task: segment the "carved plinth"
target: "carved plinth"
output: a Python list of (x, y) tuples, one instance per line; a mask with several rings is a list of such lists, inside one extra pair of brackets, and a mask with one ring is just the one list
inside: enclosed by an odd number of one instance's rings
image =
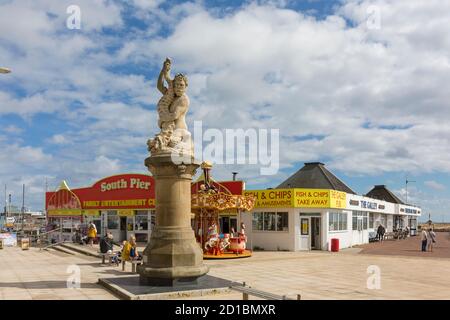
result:
[(156, 225), (152, 232), (150, 241), (143, 253), (143, 265), (137, 267), (142, 284), (151, 285), (175, 285), (193, 281), (208, 272), (208, 267), (203, 264), (203, 253), (195, 238), (194, 232), (191, 227), (191, 180), (200, 164), (190, 157), (186, 159), (176, 159), (175, 163), (169, 155), (153, 155), (145, 160), (145, 164), (154, 176), (156, 191)]

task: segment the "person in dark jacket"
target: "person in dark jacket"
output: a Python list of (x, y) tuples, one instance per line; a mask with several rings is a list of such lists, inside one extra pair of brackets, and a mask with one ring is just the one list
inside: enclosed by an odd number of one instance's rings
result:
[(385, 229), (383, 225), (381, 223), (378, 227), (377, 232), (377, 236), (379, 241), (382, 242), (384, 237), (385, 231)]
[(109, 252), (107, 251), (113, 251), (113, 237), (111, 233), (109, 232), (101, 239), (100, 244), (100, 252), (105, 254)]
[(118, 255), (113, 252), (113, 236), (111, 232), (108, 232), (105, 237), (102, 238), (100, 242), (100, 252), (104, 254), (108, 254), (110, 258), (110, 263), (114, 264), (119, 265), (119, 259)]

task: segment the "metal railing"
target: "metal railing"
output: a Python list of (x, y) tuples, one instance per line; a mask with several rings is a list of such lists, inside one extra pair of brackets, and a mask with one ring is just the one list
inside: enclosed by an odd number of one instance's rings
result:
[[(65, 242), (62, 238), (62, 227), (60, 227), (40, 234), (36, 236), (36, 244), (39, 246), (40, 250), (46, 249), (60, 244)], [(49, 236), (54, 234), (58, 232), (60, 233), (59, 237), (59, 241), (53, 242), (51, 241), (55, 239), (55, 238)]]

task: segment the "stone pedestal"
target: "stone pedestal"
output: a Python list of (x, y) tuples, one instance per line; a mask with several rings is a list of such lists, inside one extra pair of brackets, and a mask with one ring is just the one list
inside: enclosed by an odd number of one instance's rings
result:
[(203, 264), (203, 253), (195, 238), (191, 225), (191, 187), (192, 177), (199, 165), (193, 158), (185, 159), (182, 164), (180, 160), (174, 163), (170, 155), (153, 155), (145, 160), (145, 164), (152, 173), (155, 179), (156, 195), (156, 224), (151, 234), (150, 241), (143, 253), (143, 265), (138, 266), (141, 284), (147, 285), (168, 286), (191, 284), (199, 277), (208, 273), (208, 267)]

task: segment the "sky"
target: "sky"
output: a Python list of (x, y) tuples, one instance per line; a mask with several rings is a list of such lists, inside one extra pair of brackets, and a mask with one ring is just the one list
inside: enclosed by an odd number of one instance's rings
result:
[[(147, 173), (143, 160), (148, 156), (146, 141), (157, 133), (156, 104), (160, 97), (155, 82), (165, 56), (173, 59), (173, 71), (188, 75), (190, 106), (187, 123), (191, 129), (195, 120), (201, 120), (205, 129), (279, 129), (279, 171), (274, 175), (260, 175), (260, 165), (216, 164), (213, 170), (215, 179), (230, 179), (232, 170), (239, 172), (238, 177), (246, 181), (247, 189), (274, 187), (302, 167), (304, 162), (321, 161), (358, 194), (366, 194), (375, 184), (383, 184), (405, 200), (405, 182), (408, 178), (408, 202), (422, 207), (426, 219), (430, 213), (434, 221), (450, 220), (450, 30), (450, 2), (438, 0), (349, 0), (331, 1), (309, 0), (226, 1), (104, 0), (0, 0), (0, 65), (13, 69), (11, 74), (0, 74), (0, 182), (6, 186), (14, 204), (21, 206), (22, 183), (26, 185), (26, 206), (36, 210), (43, 210), (45, 189), (54, 190), (64, 178), (71, 187), (89, 186), (104, 176), (127, 172)], [(80, 7), (80, 29), (68, 29), (69, 5)]]

